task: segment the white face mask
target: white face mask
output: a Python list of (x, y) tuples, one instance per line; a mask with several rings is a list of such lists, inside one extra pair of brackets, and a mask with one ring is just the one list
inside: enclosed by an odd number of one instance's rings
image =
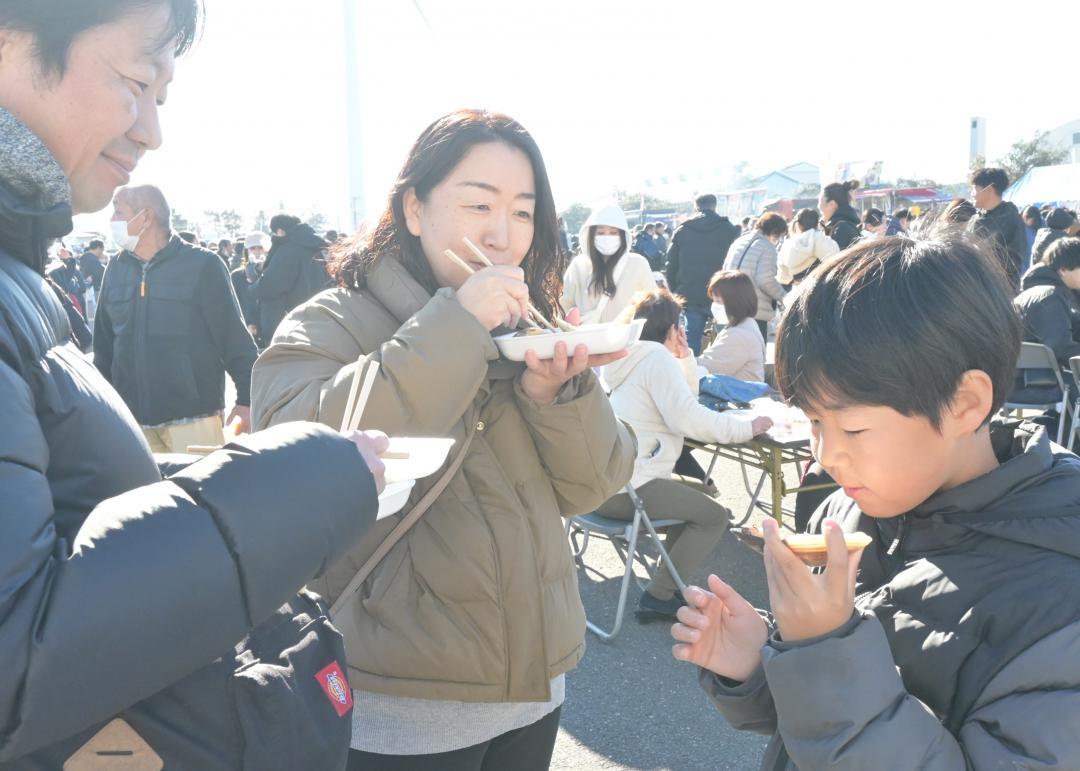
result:
[(596, 235), (594, 238), (594, 244), (597, 251), (602, 255), (606, 257), (612, 256), (618, 252), (621, 247), (621, 237), (618, 235)]
[(714, 301), (711, 305), (712, 314), (715, 320), (720, 323), (727, 324), (728, 320), (725, 306), (722, 304)]
[[(121, 250), (129, 251), (133, 251), (136, 247), (142, 235), (142, 231), (133, 235), (128, 233), (129, 223), (131, 221), (113, 220), (110, 224), (113, 240)], [(135, 215), (138, 217), (141, 211)]]

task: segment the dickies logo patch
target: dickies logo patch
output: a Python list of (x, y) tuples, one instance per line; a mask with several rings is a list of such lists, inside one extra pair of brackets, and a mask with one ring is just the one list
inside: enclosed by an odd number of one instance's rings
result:
[(318, 672), (315, 676), (339, 716), (343, 716), (351, 710), (353, 704), (351, 692), (346, 678), (341, 668), (337, 662), (333, 662)]

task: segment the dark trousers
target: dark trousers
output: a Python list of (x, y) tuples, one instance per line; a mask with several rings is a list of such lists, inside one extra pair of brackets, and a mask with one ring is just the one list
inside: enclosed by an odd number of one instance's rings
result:
[(764, 340), (768, 341), (768, 321), (758, 320), (756, 322), (759, 327), (760, 331)]
[(384, 755), (350, 750), (347, 771), (454, 771), (545, 771), (549, 768), (560, 720), (561, 707), (532, 725), (503, 734), (487, 742), (459, 750), (436, 754), (400, 756)]

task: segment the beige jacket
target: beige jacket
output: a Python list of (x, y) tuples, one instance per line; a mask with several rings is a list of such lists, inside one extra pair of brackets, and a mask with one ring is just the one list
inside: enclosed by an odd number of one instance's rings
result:
[(714, 342), (702, 353), (697, 362), (708, 370), (710, 374), (723, 374), (747, 381), (764, 382), (766, 345), (755, 319), (747, 318), (735, 326), (727, 326), (720, 332)]
[(591, 260), (587, 254), (579, 255), (572, 260), (564, 275), (564, 287), (561, 303), (566, 310), (577, 308), (581, 311), (583, 323), (607, 323), (615, 320), (624, 309), (628, 307), (636, 294), (641, 291), (655, 290), (657, 286), (649, 263), (644, 257), (632, 252), (627, 252), (616, 266), (613, 276), (616, 287), (616, 295), (609, 297), (591, 292), (589, 287), (593, 273)]
[[(573, 668), (584, 654), (584, 614), (561, 518), (589, 511), (622, 488), (632, 475), (635, 445), (629, 430), (618, 421), (591, 370), (567, 384), (555, 405), (543, 406), (527, 398), (517, 383), (524, 366), (501, 360), (490, 334), (444, 289), (431, 298), (396, 261), (386, 260), (371, 274), (365, 291), (327, 290), (288, 315), (253, 371), (253, 421), (258, 428), (301, 418), (339, 426), (357, 360), (368, 355), (382, 365), (360, 426), (396, 436), (451, 436), (462, 442), (469, 424), (478, 428), (463, 465), (439, 499), (369, 577), (358, 594), (350, 627), (341, 629), (346, 641), (349, 680), (353, 688), (395, 696), (476, 702), (548, 701), (552, 678)], [(374, 533), (310, 587), (333, 601), (403, 513), (379, 522)], [(418, 482), (411, 499), (414, 503), (441, 475)]]

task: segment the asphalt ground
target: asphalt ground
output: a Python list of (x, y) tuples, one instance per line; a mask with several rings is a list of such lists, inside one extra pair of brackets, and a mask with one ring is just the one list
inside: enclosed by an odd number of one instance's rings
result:
[[(632, 613), (641, 590), (632, 581), (622, 629), (613, 642), (604, 642), (590, 632), (587, 636), (587, 652), (581, 664), (567, 676), (567, 695), (552, 763), (553, 769), (669, 769), (676, 771), (728, 769), (757, 770), (768, 738), (730, 728), (708, 701), (697, 682), (696, 668), (672, 658), (669, 622), (639, 623)], [(590, 541), (578, 570), (581, 595), (589, 619), (610, 630), (614, 620), (623, 566), (612, 545), (594, 537)], [(683, 579), (701, 586), (709, 572), (716, 572), (757, 607), (767, 607), (767, 589), (762, 558), (727, 533), (700, 569)], [(750, 502), (736, 461), (720, 460), (713, 474), (721, 501), (741, 520)], [(678, 512), (650, 512), (651, 518), (678, 517)], [(796, 483), (791, 466), (784, 468), (789, 486)], [(762, 514), (755, 511), (750, 521), (760, 521)], [(768, 497), (768, 482), (761, 492)], [(790, 508), (794, 498), (784, 501)], [(646, 575), (639, 565), (636, 573)]]

